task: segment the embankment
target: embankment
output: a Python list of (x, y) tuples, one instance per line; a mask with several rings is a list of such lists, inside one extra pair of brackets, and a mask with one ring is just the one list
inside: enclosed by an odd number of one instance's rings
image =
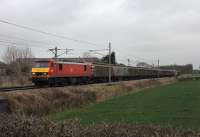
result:
[(108, 99), (117, 96), (125, 95), (125, 94), (137, 92), (145, 88), (149, 88), (153, 87), (158, 86), (169, 84), (175, 81), (173, 78), (163, 78), (159, 79), (149, 79), (143, 80), (127, 81), (114, 83), (113, 85), (101, 84), (86, 85), (78, 86), (59, 87), (55, 88), (35, 89), (23, 91), (19, 91), (6, 93), (1, 93), (0, 96), (4, 96), (3, 97), (8, 99), (8, 109), (10, 113), (17, 113), (29, 115), (38, 115), (40, 116), (48, 114), (52, 112), (59, 111), (61, 111), (66, 108), (82, 107), (84, 105), (91, 103)]

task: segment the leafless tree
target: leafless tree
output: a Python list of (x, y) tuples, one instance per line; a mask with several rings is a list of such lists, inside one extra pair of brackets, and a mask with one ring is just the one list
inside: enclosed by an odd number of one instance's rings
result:
[(17, 78), (18, 81), (22, 84), (23, 84), (23, 78), (29, 76), (32, 64), (31, 59), (32, 58), (34, 57), (32, 52), (30, 48), (22, 48), (12, 47), (8, 47), (4, 53), (2, 57), (2, 58), (7, 65), (7, 73), (9, 76)]
[(25, 61), (27, 59), (33, 58), (33, 54), (30, 48), (22, 48), (12, 47), (8, 47), (4, 53), (2, 57), (4, 61), (6, 64), (10, 64), (14, 62), (16, 62), (20, 60), (21, 62), (22, 60)]

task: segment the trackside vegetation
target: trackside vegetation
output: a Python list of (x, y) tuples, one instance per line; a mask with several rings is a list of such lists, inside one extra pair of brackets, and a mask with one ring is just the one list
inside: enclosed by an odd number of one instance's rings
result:
[(50, 115), (49, 118), (53, 121), (58, 122), (62, 122), (66, 120), (71, 119), (78, 118), (82, 124), (101, 123), (101, 122), (112, 123), (120, 122), (125, 123), (137, 123), (148, 124), (165, 125), (169, 125), (187, 128), (199, 129), (200, 125), (200, 80), (190, 80), (188, 81), (181, 81), (168, 85), (147, 89), (137, 93), (130, 94), (123, 96), (114, 98), (106, 101), (93, 104), (87, 106), (82, 108), (76, 109), (66, 110), (60, 113)]

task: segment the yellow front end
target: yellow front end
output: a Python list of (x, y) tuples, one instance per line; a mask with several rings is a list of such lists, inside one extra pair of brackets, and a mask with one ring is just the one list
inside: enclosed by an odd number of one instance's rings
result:
[(32, 68), (32, 82), (36, 84), (42, 83), (46, 82), (44, 83), (48, 82), (49, 75), (48, 71), (49, 73), (49, 68)]
[(49, 68), (32, 68), (32, 73), (39, 73), (37, 72), (42, 73), (48, 73), (49, 72)]
[(41, 77), (46, 76), (44, 77), (48, 76), (49, 68), (32, 68), (32, 77), (37, 77), (35, 76)]

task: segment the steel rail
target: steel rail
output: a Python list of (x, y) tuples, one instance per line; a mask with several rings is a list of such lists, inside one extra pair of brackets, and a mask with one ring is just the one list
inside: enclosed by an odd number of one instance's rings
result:
[(39, 88), (33, 85), (29, 85), (27, 86), (23, 86), (9, 87), (4, 87), (0, 88), (0, 92), (8, 92), (12, 91), (23, 90), (34, 89)]

